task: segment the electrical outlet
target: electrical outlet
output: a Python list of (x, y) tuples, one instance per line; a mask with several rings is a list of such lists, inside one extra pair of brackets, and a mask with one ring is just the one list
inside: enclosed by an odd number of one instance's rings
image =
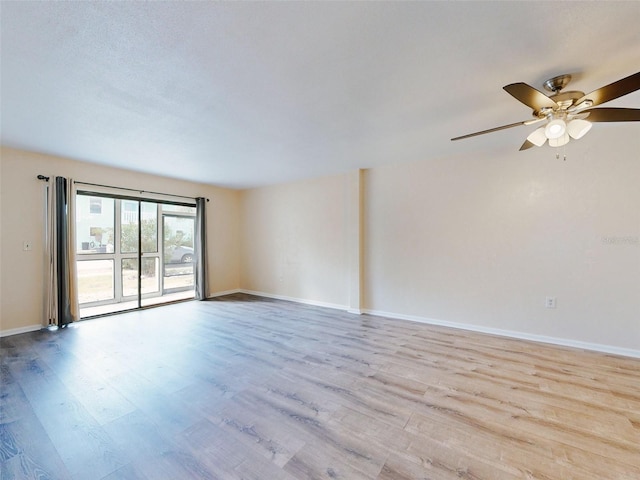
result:
[(546, 297), (545, 302), (545, 306), (546, 308), (555, 309), (556, 307), (556, 297)]
[(31, 251), (32, 249), (32, 243), (28, 241), (24, 241), (23, 244), (23, 251)]

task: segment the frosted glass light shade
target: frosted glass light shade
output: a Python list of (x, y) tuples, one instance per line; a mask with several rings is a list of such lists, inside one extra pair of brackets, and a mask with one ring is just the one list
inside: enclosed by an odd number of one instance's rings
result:
[(568, 123), (567, 127), (567, 131), (570, 136), (575, 139), (579, 139), (583, 137), (592, 127), (592, 123), (588, 121), (580, 119), (573, 119)]
[(550, 138), (549, 141), (549, 145), (552, 147), (560, 147), (565, 145), (569, 142), (570, 138), (569, 134), (565, 133), (560, 137), (558, 138)]
[(533, 132), (527, 137), (527, 140), (535, 145), (535, 146), (540, 147), (546, 142), (547, 138), (545, 134), (545, 129), (546, 128), (542, 127), (537, 129)]
[(551, 121), (546, 125), (545, 130), (545, 134), (548, 139), (557, 139), (562, 137), (566, 132), (566, 123), (561, 119), (556, 119)]

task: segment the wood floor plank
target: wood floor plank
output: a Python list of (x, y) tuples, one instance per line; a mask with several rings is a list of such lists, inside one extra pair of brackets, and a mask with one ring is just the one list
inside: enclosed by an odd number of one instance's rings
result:
[(200, 420), (198, 414), (186, 408), (179, 402), (175, 401), (169, 396), (165, 394), (154, 384), (149, 380), (132, 371), (128, 374), (120, 375), (111, 379), (112, 385), (138, 409), (151, 419), (161, 432), (168, 437), (176, 435)]
[(33, 413), (23, 415), (20, 419), (0, 424), (0, 470), (2, 479), (56, 479), (61, 474), (68, 478), (69, 474), (57, 451), (37, 418)]
[(227, 477), (214, 474), (212, 470), (205, 464), (200, 461), (192, 453), (180, 448), (178, 449), (165, 451), (160, 454), (144, 457), (137, 458), (133, 463), (134, 471), (135, 474), (141, 473), (150, 480), (196, 479), (209, 480), (226, 480)]
[(101, 425), (133, 411), (135, 407), (122, 395), (118, 391), (108, 384), (100, 369), (90, 366), (78, 357), (67, 352), (59, 352), (52, 356), (41, 357), (50, 369), (54, 372), (69, 391), (96, 421)]
[[(48, 436), (71, 476), (80, 478), (98, 474), (101, 477), (123, 466), (123, 453), (116, 448), (97, 422), (85, 409), (46, 365), (31, 362), (28, 370), (18, 370), (24, 374), (19, 380), (22, 389), (38, 420), (38, 426), (44, 427), (40, 436), (45, 443)], [(36, 439), (30, 436), (30, 442)]]
[(148, 480), (148, 477), (143, 474), (136, 469), (134, 465), (130, 464), (122, 467), (108, 475), (104, 477), (100, 480)]
[(262, 456), (258, 453), (244, 448), (242, 444), (229, 436), (226, 432), (207, 420), (202, 420), (185, 430), (179, 437), (179, 442), (201, 462), (203, 471), (212, 478), (229, 479), (237, 478), (234, 470), (247, 459), (256, 461)]
[(453, 479), (498, 480), (635, 480), (640, 478), (640, 360), (441, 327), (236, 294), (205, 302), (191, 302), (84, 322), (56, 332), (42, 331), (0, 339), (0, 457), (3, 477), (72, 480), (149, 480), (168, 479), (281, 480), (334, 479), (363, 480)]
[(136, 410), (132, 413), (111, 422), (104, 426), (105, 430), (121, 450), (126, 451), (128, 456), (132, 462), (105, 478), (147, 478), (151, 480), (162, 478), (206, 478), (208, 474), (207, 470), (188, 449), (179, 444), (176, 437), (168, 433), (140, 410)]
[(171, 436), (165, 435), (155, 423), (140, 410), (137, 410), (107, 424), (103, 427), (109, 436), (119, 448), (127, 453), (127, 457), (131, 460), (159, 455), (167, 451), (177, 449), (171, 440)]
[(305, 440), (295, 429), (283, 428), (282, 421), (275, 414), (270, 414), (260, 407), (259, 403), (254, 401), (250, 396), (239, 394), (229, 401), (226, 407), (219, 412), (218, 426), (235, 438), (239, 440), (258, 452), (275, 464), (280, 467), (284, 466), (298, 450), (304, 446)]

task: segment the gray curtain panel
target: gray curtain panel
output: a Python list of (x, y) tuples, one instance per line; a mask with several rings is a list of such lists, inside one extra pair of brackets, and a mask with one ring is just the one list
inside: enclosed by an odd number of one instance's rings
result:
[(55, 224), (55, 260), (56, 269), (57, 323), (59, 327), (63, 327), (77, 319), (74, 305), (77, 301), (75, 289), (75, 256), (73, 252), (73, 223), (76, 218), (71, 218), (73, 195), (72, 180), (57, 176), (55, 180), (54, 192)]
[(208, 294), (207, 279), (206, 228), (206, 205), (207, 199), (200, 197), (196, 199), (195, 240), (195, 247), (196, 261), (195, 265), (196, 269), (195, 274), (195, 298), (199, 300), (206, 300)]

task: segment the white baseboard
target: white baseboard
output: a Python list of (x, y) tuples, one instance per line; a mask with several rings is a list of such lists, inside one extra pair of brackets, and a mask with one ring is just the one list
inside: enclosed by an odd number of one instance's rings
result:
[[(405, 320), (427, 324), (447, 327), (483, 333), (524, 340), (569, 347), (635, 358), (640, 358), (640, 350), (632, 349), (568, 339), (494, 328), (447, 321), (412, 315), (401, 314), (390, 312), (366, 309), (351, 309), (344, 305), (334, 304), (279, 295), (242, 289), (231, 290), (213, 293), (207, 298), (211, 298), (238, 293), (242, 293), (298, 303), (341, 310), (356, 314), (368, 314), (393, 319)], [(45, 327), (39, 324), (4, 330), (0, 330), (0, 337), (4, 337), (37, 331)]]
[(210, 293), (207, 298), (214, 298), (222, 296), (234, 294), (244, 292), (240, 289), (231, 289), (233, 290), (222, 291), (218, 292)]
[(260, 296), (275, 299), (289, 301), (303, 304), (307, 305), (323, 307), (340, 310), (348, 311), (348, 307), (345, 305), (336, 304), (312, 300), (309, 300), (262, 292), (242, 289), (238, 292), (251, 295)]
[(609, 345), (586, 342), (575, 340), (527, 333), (462, 323), (453, 322), (412, 315), (408, 315), (382, 311), (365, 309), (363, 313), (389, 318), (404, 320), (477, 332), (518, 339), (575, 348), (594, 351), (628, 357), (640, 358), (640, 350), (618, 347)]
[(4, 330), (0, 330), (0, 337), (5, 337), (18, 334), (27, 333), (40, 330), (40, 329), (45, 328), (41, 325), (37, 324), (35, 325), (31, 325), (23, 327), (16, 328)]
[(441, 320), (418, 316), (366, 309), (352, 309), (345, 305), (334, 304), (279, 295), (243, 289), (239, 289), (220, 294), (242, 293), (310, 305), (324, 307), (346, 311), (353, 314), (369, 314), (394, 319), (404, 320), (465, 330), (511, 338), (593, 351), (634, 358), (640, 358), (640, 350), (618, 347), (609, 345), (541, 335), (469, 324)]

